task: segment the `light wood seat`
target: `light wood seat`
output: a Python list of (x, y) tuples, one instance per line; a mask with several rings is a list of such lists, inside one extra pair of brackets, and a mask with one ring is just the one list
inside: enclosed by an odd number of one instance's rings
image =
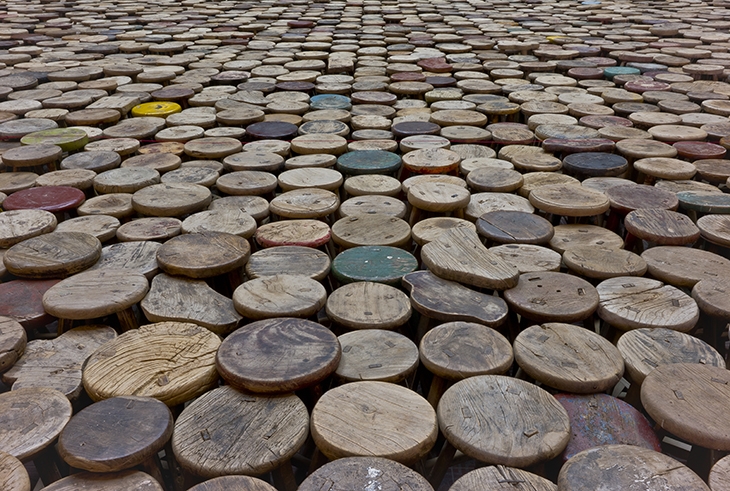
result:
[(171, 217), (149, 217), (136, 219), (123, 224), (117, 230), (116, 235), (118, 240), (123, 242), (130, 241), (142, 241), (149, 240), (164, 241), (181, 233), (181, 226), (182, 222), (179, 219)]
[(3, 259), (5, 267), (14, 275), (25, 278), (65, 278), (80, 272), (95, 264), (99, 258), (102, 250), (100, 241), (95, 237), (89, 234), (77, 232), (55, 232), (30, 238), (11, 247), (5, 254)]
[(693, 244), (700, 238), (700, 231), (688, 216), (673, 211), (661, 209), (638, 209), (627, 214), (624, 220), (624, 225), (628, 233), (640, 240), (644, 240), (652, 244), (676, 246)]
[(519, 211), (495, 211), (483, 214), (475, 223), (480, 236), (498, 244), (535, 244), (540, 245), (547, 244), (554, 235), (554, 230), (549, 221), (537, 215)]
[(98, 473), (80, 472), (61, 479), (43, 489), (49, 491), (73, 491), (90, 488), (99, 491), (112, 491), (132, 489), (143, 491), (163, 491), (162, 485), (150, 475), (140, 471), (134, 470), (127, 470), (114, 473)]
[(335, 372), (337, 378), (345, 382), (352, 382), (362, 380), (372, 380), (395, 383), (403, 382), (414, 373), (418, 365), (418, 349), (414, 343), (403, 335), (389, 331), (377, 329), (364, 329), (339, 335), (338, 340), (342, 348), (342, 356)]
[(529, 195), (530, 203), (539, 210), (552, 215), (571, 217), (580, 217), (600, 215), (606, 212), (610, 207), (608, 199), (605, 194), (577, 184), (557, 184), (537, 187)]
[(641, 256), (646, 262), (648, 266), (648, 272), (652, 277), (678, 287), (691, 287), (703, 279), (708, 278), (726, 277), (730, 272), (730, 260), (711, 252), (700, 249), (676, 246), (657, 246), (643, 252)]
[(326, 297), (326, 291), (323, 285), (306, 275), (278, 274), (273, 276), (268, 276), (252, 279), (243, 283), (233, 293), (233, 300), (236, 310), (246, 318), (257, 320), (278, 317), (298, 317), (305, 318), (313, 316), (325, 305)]
[(306, 188), (304, 189), (296, 189), (285, 192), (275, 197), (270, 203), (270, 212), (276, 216), (285, 219), (311, 219), (324, 218), (334, 213), (340, 207), (340, 201), (338, 196), (334, 193), (325, 189), (313, 188)]
[(730, 457), (726, 456), (721, 459), (712, 466), (708, 479), (708, 483), (711, 491), (719, 491), (726, 488), (730, 483)]
[(309, 475), (299, 486), (299, 491), (314, 491), (319, 490), (324, 486), (330, 486), (330, 491), (345, 491), (374, 485), (383, 489), (398, 488), (409, 489), (413, 491), (434, 491), (427, 480), (415, 471), (395, 461), (378, 457), (345, 457), (326, 464)]
[(478, 468), (463, 475), (452, 484), (448, 491), (498, 491), (517, 486), (536, 491), (558, 491), (556, 485), (548, 480), (535, 474), (517, 468), (499, 465)]
[(405, 203), (395, 197), (382, 195), (362, 195), (353, 197), (342, 202), (338, 210), (338, 214), (342, 218), (350, 217), (355, 215), (370, 214), (386, 215), (405, 220), (407, 212), (407, 207)]
[(331, 235), (330, 227), (325, 223), (317, 220), (309, 219), (297, 219), (266, 223), (258, 228), (255, 234), (256, 241), (260, 246), (265, 248), (279, 246), (300, 246), (317, 248), (325, 245), (330, 241)]
[(119, 219), (106, 215), (88, 215), (69, 219), (62, 222), (57, 226), (55, 231), (62, 232), (78, 232), (87, 233), (94, 236), (103, 243), (108, 241), (115, 237), (117, 231), (121, 224)]
[(245, 267), (246, 275), (252, 279), (280, 274), (295, 275), (304, 275), (318, 281), (324, 280), (330, 272), (331, 261), (326, 253), (309, 247), (295, 246), (276, 246), (254, 252), (250, 257)]
[(180, 275), (196, 279), (209, 278), (236, 271), (244, 266), (250, 255), (250, 246), (247, 240), (237, 235), (219, 232), (206, 232), (181, 235), (168, 240), (157, 250), (157, 259), (160, 269), (171, 275)]
[(130, 241), (110, 245), (103, 248), (101, 256), (97, 262), (90, 268), (86, 271), (107, 270), (117, 270), (143, 274), (149, 279), (153, 278), (158, 272), (158, 266), (156, 256), (162, 244), (151, 241)]
[(208, 480), (189, 488), (189, 491), (274, 491), (277, 489), (266, 482), (256, 478), (247, 476), (222, 476)]
[(613, 249), (622, 249), (624, 245), (624, 241), (619, 235), (604, 228), (593, 225), (583, 224), (568, 224), (554, 226), (554, 234), (552, 238), (549, 242), (550, 247), (561, 254), (573, 248), (587, 246), (592, 247), (596, 246)]
[(0, 451), (0, 479), (0, 483), (6, 491), (31, 491), (31, 482), (27, 471), (18, 459), (7, 453)]
[(639, 255), (623, 249), (607, 248), (597, 246), (588, 245), (573, 247), (565, 251), (562, 256), (563, 263), (571, 271), (579, 275), (592, 280), (603, 280), (619, 276), (643, 276), (647, 270), (647, 264)]
[(551, 249), (542, 246), (529, 244), (505, 244), (489, 248), (489, 252), (495, 255), (504, 261), (516, 267), (520, 274), (526, 273), (546, 271), (559, 271), (561, 267), (561, 255)]
[(54, 214), (45, 210), (27, 209), (29, 210), (6, 211), (0, 214), (0, 248), (5, 249), (25, 240), (40, 235), (51, 232), (56, 228), (58, 222)]
[(366, 282), (356, 282), (344, 285), (332, 292), (327, 299), (326, 308), (326, 313), (331, 320), (347, 329), (395, 329), (403, 325), (410, 319), (412, 312), (411, 304), (407, 296), (402, 292), (394, 287), (382, 283)]
[(361, 246), (386, 246), (401, 247), (409, 243), (411, 236), (410, 227), (407, 222), (398, 218), (382, 214), (360, 214), (342, 218), (332, 225), (332, 239), (339, 247), (346, 248)]
[(177, 217), (204, 210), (211, 202), (211, 193), (208, 188), (195, 184), (154, 184), (143, 188), (135, 192), (132, 196), (132, 203), (134, 210), (143, 215), (166, 217)]

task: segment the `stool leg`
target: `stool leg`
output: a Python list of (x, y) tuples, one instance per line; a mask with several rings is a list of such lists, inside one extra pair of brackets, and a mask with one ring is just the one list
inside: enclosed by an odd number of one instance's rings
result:
[(34, 463), (40, 478), (45, 486), (57, 481), (62, 477), (56, 462), (57, 456), (54, 445), (50, 445), (35, 456)]
[(454, 458), (456, 451), (456, 449), (447, 439), (442, 449), (429, 477), (429, 481), (435, 490), (438, 488)]
[(430, 404), (435, 408), (436, 408), (441, 397), (445, 391), (447, 383), (443, 378), (438, 376), (434, 376), (429, 390), (427, 399)]
[(295, 478), (293, 472), (291, 461), (289, 459), (272, 472), (274, 483), (278, 491), (295, 491), (297, 487)]
[(118, 319), (123, 332), (125, 332), (134, 329), (138, 329), (139, 325), (133, 310), (130, 306), (130, 308), (124, 310), (117, 313)]
[(164, 488), (169, 490), (170, 489), (167, 485), (161, 471), (158, 455), (156, 454), (142, 463), (143, 471), (151, 476)]
[(68, 319), (58, 319), (58, 323), (57, 332), (59, 336), (65, 332), (73, 328), (73, 322), (75, 321)]

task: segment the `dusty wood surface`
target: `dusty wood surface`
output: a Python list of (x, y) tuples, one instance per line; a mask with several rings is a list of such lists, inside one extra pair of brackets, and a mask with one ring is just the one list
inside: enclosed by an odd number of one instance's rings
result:
[(233, 294), (233, 303), (238, 313), (247, 318), (257, 320), (278, 317), (309, 317), (314, 315), (326, 304), (327, 292), (322, 284), (308, 276), (287, 274), (278, 274), (273, 276), (267, 276), (249, 280), (238, 287)]
[(615, 233), (598, 226), (582, 224), (570, 224), (554, 226), (554, 235), (549, 242), (550, 247), (562, 254), (567, 250), (575, 247), (590, 246), (597, 246), (614, 249), (620, 249), (624, 247), (623, 239)]
[(324, 489), (331, 491), (350, 491), (356, 489), (362, 489), (367, 490), (369, 485), (371, 489), (386, 490), (433, 491), (431, 485), (419, 474), (407, 467), (391, 460), (375, 457), (346, 457), (326, 464), (308, 476), (298, 489), (300, 491), (320, 491)]
[(164, 243), (157, 253), (157, 260), (160, 268), (165, 272), (172, 275), (180, 275), (197, 279), (217, 276), (243, 267), (250, 256), (251, 247), (246, 239), (236, 235), (217, 232), (208, 232), (182, 235), (173, 238)]
[(705, 250), (676, 246), (658, 246), (644, 251), (641, 256), (647, 262), (649, 274), (653, 277), (677, 287), (692, 287), (699, 281), (706, 278), (728, 277), (730, 273), (730, 260), (719, 255)]
[(130, 241), (110, 245), (103, 248), (100, 259), (87, 271), (102, 270), (119, 270), (142, 274), (148, 279), (152, 279), (158, 272), (157, 253), (162, 244), (151, 241)]
[(45, 292), (61, 280), (13, 280), (0, 283), (0, 297), (4, 298), (0, 305), (0, 315), (16, 320), (27, 329), (45, 325), (53, 320), (52, 316), (45, 312), (42, 302), (42, 297)]
[(13, 367), (26, 350), (27, 337), (25, 328), (18, 322), (10, 317), (0, 316), (0, 373), (5, 372)]
[(116, 337), (116, 333), (110, 326), (84, 326), (69, 330), (57, 338), (50, 340), (37, 339), (29, 342), (23, 355), (12, 368), (3, 375), (3, 382), (15, 390), (25, 387), (46, 387), (55, 389), (63, 393), (72, 401), (78, 398), (82, 390), (82, 370), (87, 360), (100, 346)]
[(42, 278), (67, 277), (91, 267), (101, 256), (101, 243), (97, 238), (89, 234), (76, 232), (55, 232), (30, 238), (9, 248), (5, 254), (3, 260), (8, 271), (16, 276), (30, 278)]
[(317, 188), (308, 188), (306, 189), (297, 189), (285, 192), (272, 199), (270, 203), (270, 212), (283, 218), (292, 219), (308, 219), (325, 217), (334, 213), (340, 205), (339, 197), (331, 191)]
[(187, 491), (274, 491), (277, 489), (266, 482), (256, 478), (247, 476), (222, 476), (203, 482), (192, 487)]
[(520, 211), (532, 214), (535, 210), (533, 205), (525, 197), (507, 193), (485, 192), (487, 193), (472, 193), (469, 204), (465, 210), (466, 218), (473, 222), (486, 213), (497, 211)]
[(438, 431), (435, 411), (426, 400), (414, 392), (398, 385), (384, 382), (366, 381), (350, 383), (330, 390), (321, 397), (311, 413), (311, 430), (314, 441), (321, 452), (330, 459), (354, 456), (371, 456), (388, 458), (410, 466), (426, 454), (434, 445)]
[(413, 241), (417, 244), (421, 246), (438, 239), (443, 233), (452, 228), (468, 228), (472, 230), (477, 230), (474, 224), (466, 220), (450, 217), (434, 217), (422, 220), (415, 224), (411, 230)]
[(227, 337), (218, 350), (216, 357), (216, 366), (223, 379), (237, 388), (259, 393), (281, 393), (290, 392), (314, 385), (328, 376), (336, 370), (341, 358), (341, 349), (337, 338), (330, 330), (319, 324), (308, 320), (291, 318), (263, 320), (246, 325)]
[(401, 291), (391, 286), (373, 282), (358, 282), (345, 285), (332, 292), (326, 302), (326, 313), (331, 320), (349, 329), (366, 329), (370, 328), (389, 329), (394, 329), (404, 324), (411, 316), (412, 311), (411, 303), (406, 295)]
[(537, 215), (518, 211), (495, 211), (483, 214), (477, 221), (476, 226), (479, 234), (488, 239), (501, 244), (521, 243), (528, 244), (547, 244), (554, 235), (553, 227), (549, 221)]
[(514, 349), (515, 359), (521, 368), (531, 377), (548, 386), (570, 393), (596, 393), (610, 390), (622, 377), (624, 370), (624, 363), (620, 353), (609, 341), (588, 329), (568, 324), (548, 323), (529, 327), (521, 332), (514, 341)]
[(140, 214), (153, 216), (176, 217), (204, 210), (210, 203), (212, 198), (210, 190), (206, 187), (194, 184), (155, 184), (146, 187), (134, 193), (132, 200), (133, 207)]
[(506, 262), (516, 267), (520, 274), (525, 273), (545, 271), (559, 271), (562, 265), (560, 254), (546, 247), (529, 244), (505, 244), (489, 248), (489, 251)]
[(639, 209), (631, 212), (625, 217), (624, 224), (628, 233), (646, 241), (664, 245), (678, 245), (693, 244), (700, 236), (700, 231), (688, 216), (677, 212), (659, 209)]
[(505, 291), (504, 297), (510, 307), (518, 314), (536, 322), (577, 322), (590, 316), (598, 308), (599, 296), (595, 288), (585, 280), (568, 274), (555, 272), (522, 273), (516, 287)]
[(709, 241), (725, 247), (730, 246), (730, 217), (726, 215), (714, 214), (699, 217), (696, 224), (699, 229), (702, 237)]
[(450, 491), (493, 491), (508, 490), (513, 491), (517, 490), (522, 491), (557, 491), (557, 486), (546, 479), (535, 474), (516, 468), (498, 465), (479, 468), (467, 473), (461, 477), (451, 486)]
[(192, 233), (221, 232), (240, 236), (247, 239), (252, 237), (257, 227), (255, 219), (248, 214), (236, 208), (218, 208), (220, 209), (202, 211), (194, 214), (185, 219), (182, 224), (182, 232), (187, 234)]
[(728, 297), (727, 292), (730, 287), (730, 280), (726, 277), (718, 277), (720, 278), (705, 279), (695, 284), (691, 293), (692, 297), (697, 303), (701, 311), (707, 315), (722, 318), (726, 318), (730, 313), (730, 297)]
[(250, 278), (256, 278), (281, 274), (305, 275), (320, 282), (329, 274), (331, 261), (326, 253), (309, 247), (295, 246), (278, 246), (258, 251), (252, 254), (245, 266), (246, 275)]
[(36, 236), (51, 232), (57, 227), (57, 220), (54, 214), (45, 210), (33, 209), (27, 210), (16, 210), (6, 211), (0, 214), (0, 248), (5, 249), (25, 240)]
[(712, 491), (720, 491), (724, 489), (730, 489), (730, 457), (726, 456), (713, 465), (709, 475), (708, 482), (709, 486)]
[(581, 184), (555, 184), (537, 187), (529, 195), (530, 203), (538, 209), (547, 213), (564, 216), (578, 217), (599, 215), (609, 210), (609, 201), (605, 194), (579, 185)]
[(407, 195), (409, 203), (416, 208), (432, 212), (449, 212), (464, 208), (468, 205), (470, 198), (470, 194), (468, 190), (460, 186), (446, 183), (435, 183), (423, 182), (411, 186)]
[(163, 273), (154, 277), (151, 283), (150, 291), (139, 304), (146, 318), (151, 322), (175, 321), (184, 322), (191, 322), (207, 328), (218, 335), (225, 335), (237, 328), (242, 318), (236, 311), (232, 300), (220, 294), (214, 290), (204, 281), (172, 276)]
[(255, 234), (256, 241), (263, 247), (286, 246), (294, 246), (319, 247), (327, 244), (331, 237), (330, 227), (326, 224), (317, 220), (307, 219), (300, 220), (290, 220), (266, 223), (258, 228)]
[(517, 268), (490, 252), (483, 245), (475, 232), (464, 228), (450, 229), (438, 239), (425, 245), (422, 251), (422, 259), (424, 263), (433, 273), (442, 278), (484, 288), (503, 290), (516, 286), (519, 275)]
[(148, 325), (127, 332), (102, 346), (89, 359), (83, 373), (83, 385), (94, 401), (122, 395), (153, 396), (172, 407), (191, 399), (215, 386), (218, 380), (218, 374), (215, 368), (215, 354), (220, 344), (220, 338), (205, 328), (190, 323), (164, 322)]
[(569, 418), (565, 410), (554, 397), (544, 390), (532, 384), (516, 379), (499, 375), (480, 375), (457, 382), (444, 393), (438, 405), (439, 426), (447, 439), (459, 450), (471, 457), (486, 463), (524, 467), (547, 460), (560, 454), (567, 444), (570, 436)]
[(562, 256), (563, 261), (567, 268), (577, 274), (587, 278), (602, 280), (619, 276), (642, 276), (647, 270), (646, 262), (638, 255), (623, 249), (612, 249), (595, 246), (577, 246), (565, 251)]
[(93, 235), (103, 243), (115, 237), (117, 229), (120, 227), (120, 220), (114, 217), (106, 215), (90, 215), (86, 216), (82, 216), (66, 220), (62, 222), (56, 227), (56, 231), (61, 232), (81, 232)]
[(694, 299), (677, 288), (649, 278), (633, 277), (616, 277), (604, 281), (597, 286), (600, 302), (598, 308), (598, 315), (604, 320), (613, 326), (622, 330), (628, 330), (640, 328), (652, 328), (661, 327), (686, 332), (692, 329), (699, 319), (699, 309)]
[(31, 491), (31, 483), (28, 473), (21, 462), (11, 455), (4, 452), (0, 452), (0, 485), (4, 491)]
[(234, 474), (259, 475), (278, 467), (296, 453), (305, 441), (308, 435), (309, 419), (307, 410), (301, 400), (294, 395), (266, 396), (242, 393), (230, 386), (223, 386), (206, 393), (186, 407), (176, 421), (172, 441), (172, 446), (176, 459), (184, 469), (198, 476), (209, 478)]
[(133, 220), (122, 225), (117, 231), (117, 238), (121, 241), (134, 241), (157, 240), (162, 241), (180, 234), (182, 222), (178, 219), (170, 217), (150, 217)]
[(339, 220), (332, 226), (332, 237), (337, 244), (344, 248), (372, 245), (381, 245), (398, 247), (407, 245), (411, 237), (410, 226), (404, 220), (383, 214), (360, 214), (346, 217)]
[(96, 473), (82, 472), (68, 476), (47, 486), (43, 489), (47, 491), (163, 491), (162, 486), (153, 478), (144, 472), (132, 470), (128, 470), (115, 473)]
[(70, 466), (92, 472), (112, 472), (124, 470), (141, 464), (161, 450), (172, 435), (173, 427), (173, 416), (165, 404), (149, 397), (123, 396), (104, 400), (91, 405), (77, 413), (66, 426), (59, 437), (58, 446), (58, 453)]
[(346, 333), (338, 337), (342, 350), (342, 356), (335, 373), (339, 378), (349, 382), (361, 380), (376, 380), (395, 383), (401, 382), (416, 369), (419, 359), (419, 351), (417, 346), (405, 336), (394, 332), (377, 329), (365, 329)]

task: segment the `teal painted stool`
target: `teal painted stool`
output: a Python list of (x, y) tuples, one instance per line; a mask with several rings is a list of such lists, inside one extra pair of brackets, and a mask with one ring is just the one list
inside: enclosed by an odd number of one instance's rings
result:
[(393, 286), (398, 286), (403, 276), (416, 270), (418, 266), (418, 261), (413, 255), (399, 248), (387, 246), (361, 246), (348, 249), (336, 256), (332, 264), (332, 273), (336, 280), (342, 284), (360, 281), (368, 281), (387, 284)]
[(699, 191), (682, 191), (677, 193), (680, 208), (686, 211), (689, 216), (695, 221), (700, 217), (707, 214), (730, 214), (730, 195), (723, 193), (714, 193)]
[(638, 75), (642, 72), (639, 69), (625, 66), (616, 66), (604, 68), (604, 75), (608, 80), (612, 80), (615, 76), (620, 75)]
[(345, 175), (351, 176), (369, 174), (380, 174), (395, 175), (400, 170), (401, 164), (401, 158), (397, 154), (381, 150), (361, 150), (346, 153), (339, 157), (337, 161), (337, 169)]
[(348, 111), (352, 108), (352, 104), (350, 98), (342, 95), (332, 94), (323, 94), (321, 95), (316, 95), (311, 97), (309, 102), (311, 110), (335, 110), (339, 109)]

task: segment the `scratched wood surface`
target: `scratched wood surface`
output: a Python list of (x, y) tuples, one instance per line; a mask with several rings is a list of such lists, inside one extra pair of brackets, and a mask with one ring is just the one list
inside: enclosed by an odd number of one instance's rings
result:
[(335, 243), (341, 247), (347, 248), (359, 246), (391, 246), (398, 247), (406, 245), (410, 241), (411, 235), (410, 227), (407, 222), (399, 218), (382, 214), (358, 214), (339, 219), (332, 227), (332, 237)]
[(335, 373), (341, 379), (349, 382), (361, 380), (377, 380), (385, 382), (399, 383), (404, 380), (415, 371), (419, 360), (419, 349), (411, 340), (400, 334), (390, 331), (378, 329), (364, 329), (339, 335), (338, 340), (342, 349), (342, 356)]
[(536, 322), (576, 322), (587, 318), (598, 308), (599, 296), (595, 288), (585, 280), (575, 276), (557, 272), (538, 272), (521, 274), (516, 287), (505, 291), (504, 297), (510, 307), (518, 314)]
[(212, 197), (210, 190), (203, 186), (195, 184), (168, 183), (150, 185), (135, 192), (132, 197), (132, 205), (139, 214), (150, 216), (177, 217), (204, 210), (210, 204)]
[(727, 277), (730, 273), (730, 260), (708, 251), (692, 248), (676, 246), (658, 246), (644, 251), (641, 255), (648, 265), (648, 272), (652, 277), (678, 287), (691, 287), (701, 280), (707, 278)]
[(276, 489), (268, 483), (257, 478), (246, 476), (222, 476), (203, 482), (192, 487), (187, 491), (275, 491)]
[(306, 189), (298, 189), (285, 192), (272, 199), (270, 203), (270, 212), (283, 218), (292, 219), (308, 219), (325, 217), (334, 213), (340, 205), (339, 197), (331, 191), (317, 188), (308, 188)]
[(16, 276), (28, 278), (64, 278), (89, 268), (99, 259), (102, 250), (100, 241), (95, 237), (89, 234), (77, 232), (54, 232), (30, 238), (11, 247), (6, 251), (3, 260), (8, 271)]
[(130, 241), (110, 245), (103, 248), (99, 260), (87, 271), (98, 270), (106, 270), (110, 269), (119, 270), (124, 270), (144, 275), (149, 281), (158, 273), (157, 253), (162, 244), (152, 241)]
[(0, 451), (0, 486), (3, 490), (10, 491), (31, 491), (31, 483), (28, 473), (21, 462), (10, 454)]
[(5, 372), (13, 367), (26, 350), (27, 337), (25, 328), (18, 322), (10, 317), (0, 316), (0, 373)]
[(296, 246), (279, 246), (260, 250), (252, 254), (245, 266), (246, 275), (250, 278), (256, 278), (281, 274), (305, 275), (321, 282), (330, 271), (331, 261), (326, 253), (310, 247)]
[(219, 232), (205, 232), (180, 235), (169, 240), (163, 244), (157, 252), (157, 260), (160, 268), (165, 272), (172, 275), (180, 275), (198, 279), (212, 277), (227, 273), (244, 266), (250, 255), (251, 248), (247, 240), (237, 235)]
[(550, 247), (561, 254), (568, 250), (576, 247), (591, 246), (597, 246), (618, 249), (623, 248), (624, 244), (623, 239), (617, 234), (609, 230), (594, 225), (582, 224), (567, 224), (565, 225), (559, 225), (554, 227), (554, 234), (549, 243)]
[(403, 292), (394, 287), (380, 283), (370, 282), (358, 282), (344, 285), (331, 293), (327, 299), (326, 306), (326, 313), (331, 320), (349, 329), (365, 329), (369, 328), (392, 329), (399, 327), (410, 319), (412, 312), (411, 302)]
[(392, 460), (376, 457), (345, 457), (326, 464), (309, 475), (299, 486), (298, 491), (320, 491), (324, 489), (331, 491), (349, 491), (356, 489), (399, 490), (420, 491), (433, 491), (432, 487), (424, 477), (406, 466)]
[(688, 216), (674, 211), (659, 209), (639, 209), (631, 212), (626, 216), (624, 222), (627, 232), (640, 239), (663, 245), (681, 245), (692, 244), (700, 238), (700, 231)]
[(99, 473), (81, 472), (68, 476), (45, 487), (43, 489), (47, 491), (163, 491), (162, 485), (149, 475), (143, 472), (134, 470), (127, 470), (114, 473)]
[(726, 456), (715, 463), (711, 469), (708, 480), (709, 487), (713, 491), (719, 491), (725, 489), (730, 489), (730, 457)]
[(557, 491), (557, 486), (548, 480), (535, 474), (517, 468), (500, 465), (479, 468), (467, 473), (461, 477), (450, 487), (450, 491), (498, 491), (502, 490), (521, 491)]
[(302, 401), (294, 395), (267, 396), (242, 393), (230, 386), (224, 386), (205, 393), (186, 407), (176, 421), (172, 439), (172, 448), (176, 459), (185, 470), (197, 476), (209, 478), (235, 474), (259, 475), (279, 467), (296, 453), (306, 440), (309, 427), (309, 415)]
[(0, 216), (0, 249), (6, 249), (24, 240), (53, 231), (57, 225), (57, 220), (55, 215), (48, 211), (36, 209), (28, 209), (26, 210), (11, 210), (3, 212)]
[(278, 274), (252, 279), (242, 284), (233, 292), (233, 302), (238, 313), (247, 318), (257, 320), (278, 317), (300, 317), (305, 318), (315, 315), (325, 304), (327, 297), (327, 292), (322, 284), (308, 276), (287, 274)]
[(588, 278), (602, 280), (619, 276), (643, 276), (647, 269), (647, 264), (640, 256), (632, 252), (621, 249), (606, 248), (598, 246), (577, 246), (566, 250), (562, 256), (563, 261), (569, 270), (581, 276)]

